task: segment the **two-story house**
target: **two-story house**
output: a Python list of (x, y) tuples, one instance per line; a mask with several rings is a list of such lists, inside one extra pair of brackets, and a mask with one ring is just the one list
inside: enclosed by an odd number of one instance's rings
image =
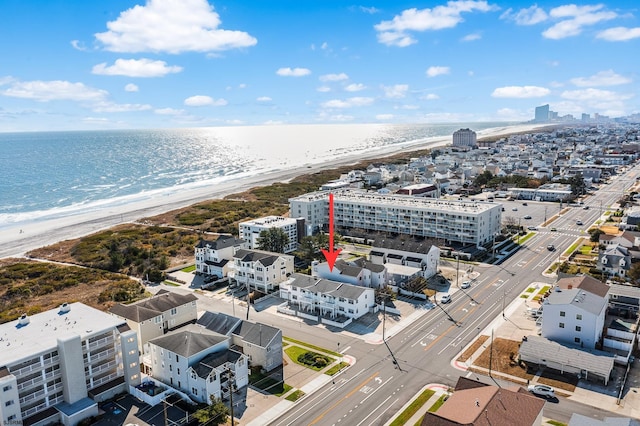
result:
[(240, 348), (241, 352), (248, 356), (250, 366), (259, 366), (263, 369), (268, 372), (282, 365), (283, 356), (282, 339), (282, 330), (265, 324), (247, 321), (222, 313), (217, 313), (206, 311), (198, 319), (197, 324), (204, 327), (209, 330), (231, 337), (233, 346)]
[(598, 254), (598, 259), (596, 267), (606, 275), (609, 276), (615, 276), (626, 277), (631, 267), (631, 255), (629, 249), (617, 244), (611, 244), (604, 247), (606, 248)]
[(247, 356), (230, 348), (230, 337), (210, 331), (203, 327), (191, 324), (149, 341), (150, 351), (150, 362), (149, 369), (153, 378), (189, 396), (192, 400), (204, 403), (209, 403), (211, 395), (223, 399), (228, 398), (230, 390), (236, 390), (248, 385), (248, 361)]
[(123, 319), (138, 335), (139, 353), (148, 353), (148, 341), (164, 334), (168, 331), (189, 323), (194, 323), (197, 319), (197, 297), (192, 294), (182, 294), (160, 290), (157, 294), (149, 298), (127, 305), (119, 303), (110, 308), (109, 312), (114, 316)]
[(330, 270), (328, 263), (315, 261), (311, 264), (311, 276), (321, 278), (354, 285), (375, 288), (381, 288), (387, 284), (388, 278), (387, 270), (384, 265), (375, 264), (362, 258), (352, 262), (347, 262), (341, 259), (336, 261), (332, 270)]
[(215, 276), (219, 278), (226, 277), (229, 271), (231, 261), (235, 250), (245, 245), (245, 241), (228, 235), (221, 235), (215, 240), (200, 240), (198, 244), (195, 248), (195, 256), (196, 272), (208, 276)]
[(544, 300), (541, 331), (543, 337), (553, 341), (567, 343), (594, 350), (596, 344), (600, 342), (603, 335), (605, 316), (608, 304), (608, 297), (607, 292), (588, 290), (588, 286), (575, 286), (568, 284), (565, 289), (560, 286), (556, 286), (549, 296)]
[(294, 271), (294, 256), (257, 250), (252, 250), (238, 249), (233, 256), (233, 271), (229, 274), (238, 284), (246, 286), (250, 289), (259, 291), (266, 294), (273, 292), (278, 284), (286, 280)]

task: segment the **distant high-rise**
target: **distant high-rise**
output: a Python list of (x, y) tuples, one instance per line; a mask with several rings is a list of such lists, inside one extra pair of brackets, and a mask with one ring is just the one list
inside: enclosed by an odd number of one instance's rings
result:
[(549, 121), (550, 115), (550, 109), (549, 104), (546, 104), (535, 108), (535, 116), (534, 121), (537, 122), (545, 122)]
[(453, 146), (465, 146), (472, 147), (477, 145), (477, 137), (476, 132), (467, 128), (465, 129), (459, 129), (453, 133)]

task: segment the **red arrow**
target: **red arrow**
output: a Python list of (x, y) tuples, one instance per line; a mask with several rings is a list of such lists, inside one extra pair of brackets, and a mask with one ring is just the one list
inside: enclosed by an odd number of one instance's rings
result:
[(334, 221), (333, 198), (333, 193), (329, 193), (329, 250), (322, 249), (321, 250), (325, 257), (329, 266), (331, 272), (341, 250), (340, 248), (334, 249)]

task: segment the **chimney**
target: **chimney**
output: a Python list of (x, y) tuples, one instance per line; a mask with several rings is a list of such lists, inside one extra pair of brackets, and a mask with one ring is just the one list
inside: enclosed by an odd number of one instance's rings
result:
[(23, 326), (25, 326), (30, 323), (30, 320), (26, 313), (24, 313), (19, 317), (18, 321), (18, 325)]

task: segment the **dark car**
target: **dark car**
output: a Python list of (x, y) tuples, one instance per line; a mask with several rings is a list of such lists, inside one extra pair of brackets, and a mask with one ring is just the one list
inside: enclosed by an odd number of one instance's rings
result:
[(555, 246), (552, 244), (551, 244), (547, 246), (547, 249), (550, 251), (555, 251)]

